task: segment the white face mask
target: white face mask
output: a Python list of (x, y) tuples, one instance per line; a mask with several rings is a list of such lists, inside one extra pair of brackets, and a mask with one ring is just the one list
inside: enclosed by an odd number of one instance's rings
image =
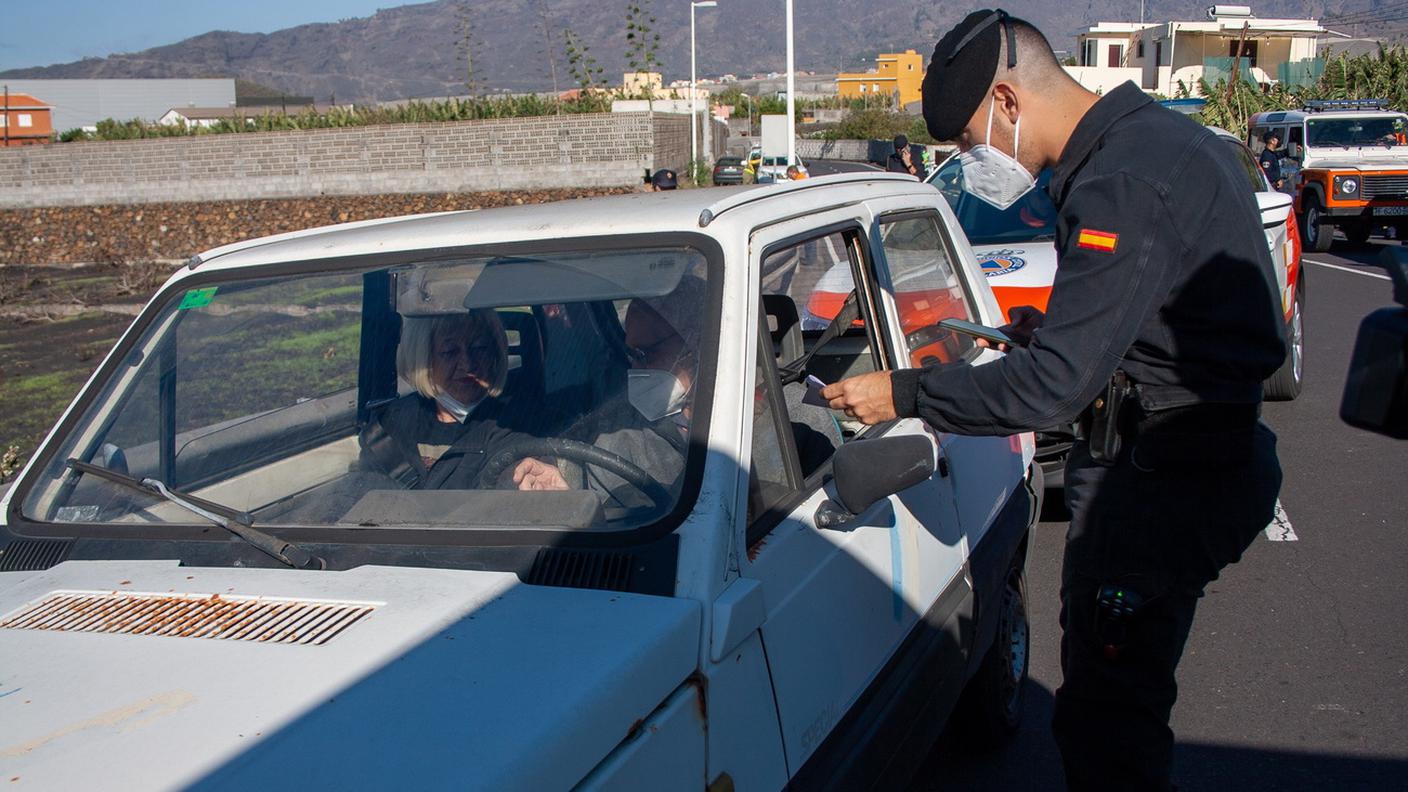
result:
[[(1000, 210), (1005, 210), (1036, 186), (1032, 174), (1015, 159), (1020, 140), (1020, 116), (1014, 134), (1014, 153), (1010, 156), (998, 150), (986, 142), (975, 146), (960, 156), (964, 180), (964, 190)], [(989, 109), (985, 141), (990, 141), (995, 97)]]
[(677, 377), (671, 372), (657, 369), (632, 369), (627, 372), (628, 399), (632, 405), (647, 421), (654, 422), (678, 413), (683, 409), (687, 394), (686, 390)]
[(457, 422), (462, 423), (465, 421), (471, 411), (477, 406), (478, 402), (471, 404), (466, 404), (456, 399), (447, 393), (442, 391), (436, 397), (437, 404), (444, 410), (455, 418)]

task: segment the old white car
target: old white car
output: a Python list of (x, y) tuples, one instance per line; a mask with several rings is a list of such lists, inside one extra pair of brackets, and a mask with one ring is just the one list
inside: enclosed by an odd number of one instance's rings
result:
[[(996, 356), (907, 313), (1001, 323), (997, 305), (942, 195), (908, 177), (866, 173), (773, 185), (651, 194), (354, 223), (240, 243), (199, 255), (165, 284), (97, 370), (0, 504), (0, 762), (11, 789), (159, 788), (776, 789), (784, 787), (893, 788), (912, 772), (946, 724), (969, 743), (1000, 740), (1018, 725), (1028, 658), (1024, 570), (1042, 490), (1030, 435), (981, 439), (934, 432), (914, 418), (864, 429), (808, 397), (808, 381), (933, 362), (981, 364)], [(827, 324), (804, 328), (798, 317), (821, 276), (841, 265), (853, 282)]]

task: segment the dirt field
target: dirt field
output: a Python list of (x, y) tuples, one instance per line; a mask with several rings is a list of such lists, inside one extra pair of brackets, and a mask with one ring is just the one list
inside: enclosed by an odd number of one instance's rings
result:
[(139, 307), (170, 270), (169, 264), (134, 267), (108, 265), (85, 267), (0, 267), (0, 452), (13, 447), (19, 449), (8, 464), (0, 464), (0, 474), (30, 454), (130, 322)]

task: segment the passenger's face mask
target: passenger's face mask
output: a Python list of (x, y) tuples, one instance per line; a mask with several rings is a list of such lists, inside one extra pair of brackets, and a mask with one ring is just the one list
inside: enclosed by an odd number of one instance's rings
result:
[(959, 156), (964, 177), (964, 190), (1000, 210), (1006, 210), (1035, 186), (1035, 181), (1032, 175), (1016, 158), (1020, 140), (1020, 116), (1017, 121), (1014, 136), (1014, 153), (1010, 156), (990, 145), (995, 97), (993, 97), (989, 109), (985, 142), (974, 146)]
[(628, 397), (631, 404), (647, 421), (654, 422), (678, 413), (683, 409), (687, 394), (685, 387), (675, 375), (668, 371), (656, 369), (632, 369), (627, 372)]
[(439, 406), (455, 418), (457, 422), (463, 423), (474, 408), (478, 402), (471, 404), (466, 404), (456, 399), (452, 396), (442, 390), (436, 397), (436, 401)]

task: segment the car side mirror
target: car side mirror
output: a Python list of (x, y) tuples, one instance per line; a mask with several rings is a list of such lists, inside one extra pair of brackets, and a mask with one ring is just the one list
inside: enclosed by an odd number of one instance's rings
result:
[(1398, 439), (1408, 439), (1408, 252), (1401, 249), (1385, 249), (1381, 255), (1381, 262), (1389, 272), (1394, 285), (1394, 299), (1401, 307), (1380, 309), (1368, 315), (1361, 323), (1350, 363), (1340, 410), (1341, 417), (1347, 424)]
[(833, 478), (839, 504), (828, 500), (817, 510), (816, 523), (819, 528), (834, 528), (846, 524), (878, 501), (929, 479), (935, 471), (934, 446), (929, 438), (917, 434), (847, 442), (833, 456)]

